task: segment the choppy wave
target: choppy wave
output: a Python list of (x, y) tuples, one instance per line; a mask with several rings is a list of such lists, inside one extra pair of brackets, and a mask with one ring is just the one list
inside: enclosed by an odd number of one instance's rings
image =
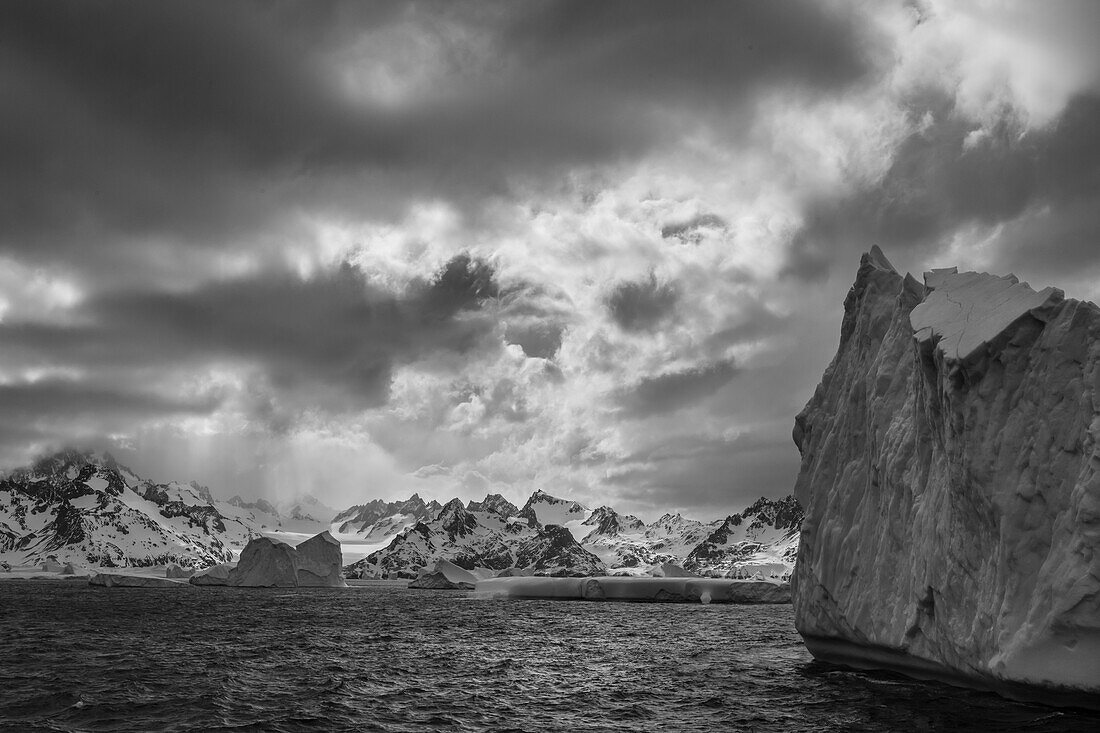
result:
[(21, 731), (540, 731), (732, 730), (736, 731), (947, 730), (1093, 731), (1100, 725), (1100, 717), (1005, 701), (995, 696), (891, 676), (841, 671), (812, 662), (794, 630), (790, 606), (706, 606), (577, 602), (472, 600), (460, 593), (410, 591), (385, 585), (298, 593), (223, 588), (149, 589), (98, 589), (72, 583), (0, 582), (0, 728)]

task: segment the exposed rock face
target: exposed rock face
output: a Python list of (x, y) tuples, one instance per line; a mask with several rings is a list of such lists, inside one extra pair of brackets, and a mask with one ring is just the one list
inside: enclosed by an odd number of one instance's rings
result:
[(645, 527), (644, 523), (636, 517), (629, 515), (620, 515), (613, 509), (607, 506), (600, 506), (582, 523), (586, 526), (593, 526), (591, 532), (584, 537), (585, 542), (594, 541), (599, 537), (614, 537), (626, 533), (644, 531)]
[(731, 515), (690, 552), (684, 564), (685, 568), (695, 571), (708, 571), (726, 574), (751, 575), (759, 570), (767, 574), (784, 575), (786, 567), (794, 562), (798, 547), (798, 540), (804, 512), (792, 495), (779, 500), (771, 500), (763, 497), (740, 513)]
[(1056, 289), (1035, 292), (1014, 278), (940, 270), (926, 275), (925, 284), (897, 273), (877, 248), (862, 259), (857, 278), (847, 298), (839, 349), (810, 402), (796, 420), (794, 437), (803, 457), (795, 494), (806, 511), (794, 581), (796, 623), (812, 653), (826, 659), (965, 681), (1011, 694), (1100, 707), (1100, 366), (1100, 309), (1065, 297)]
[(472, 512), (484, 512), (490, 514), (494, 514), (501, 519), (506, 520), (511, 517), (518, 515), (519, 509), (513, 504), (499, 494), (487, 494), (484, 500), (480, 502), (469, 501), (467, 505), (467, 509)]
[(391, 537), (418, 523), (431, 521), (442, 508), (436, 501), (425, 503), (415, 492), (408, 500), (397, 502), (387, 502), (377, 499), (371, 500), (365, 504), (353, 506), (336, 515), (331, 524), (341, 533), (357, 534), (369, 541), (383, 541), (387, 537)]
[(547, 525), (539, 530), (537, 535), (521, 544), (516, 550), (516, 565), (520, 567), (530, 567), (535, 573), (553, 576), (592, 576), (605, 572), (604, 564), (596, 556), (584, 549), (566, 528), (556, 525)]
[(539, 525), (565, 525), (571, 521), (583, 521), (589, 514), (588, 510), (577, 502), (554, 497), (538, 489), (531, 496), (522, 509), (518, 512), (518, 516), (527, 520), (532, 526)]

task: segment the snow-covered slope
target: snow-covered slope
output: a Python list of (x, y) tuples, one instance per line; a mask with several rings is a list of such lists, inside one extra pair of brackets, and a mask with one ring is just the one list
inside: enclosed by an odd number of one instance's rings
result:
[(469, 511), (461, 500), (456, 498), (446, 504), (431, 522), (421, 522), (393, 539), (390, 545), (348, 568), (350, 577), (417, 577), (419, 571), (439, 560), (446, 560), (466, 570), (482, 568), (498, 571), (516, 567), (549, 574), (591, 574), (602, 570), (599, 560), (578, 545), (570, 532), (557, 525), (544, 526), (518, 517), (502, 518), (496, 513)]
[(560, 499), (552, 496), (540, 490), (536, 490), (518, 513), (519, 517), (542, 526), (555, 525), (564, 527), (570, 531), (574, 538), (579, 541), (588, 533), (588, 528), (583, 525), (591, 513), (587, 508), (575, 501)]
[(1048, 289), (1037, 293), (1014, 278), (942, 270), (927, 274), (924, 284), (897, 273), (877, 248), (863, 258), (846, 302), (839, 349), (811, 400), (796, 420), (794, 437), (803, 457), (795, 493), (806, 511), (794, 581), (795, 620), (812, 653), (823, 658), (987, 686), (1011, 695), (1100, 706), (1100, 309)]
[(208, 489), (196, 484), (158, 484), (141, 478), (106, 454), (64, 451), (0, 479), (0, 558), (14, 566), (36, 564), (49, 557), (86, 566), (141, 566), (174, 562), (187, 567), (203, 567), (232, 559), (261, 528), (239, 507), (215, 500)]

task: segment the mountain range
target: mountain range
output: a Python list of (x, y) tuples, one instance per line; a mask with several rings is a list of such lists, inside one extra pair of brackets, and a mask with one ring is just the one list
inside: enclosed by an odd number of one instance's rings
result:
[(0, 560), (11, 565), (34, 565), (48, 559), (88, 566), (141, 566), (172, 563), (199, 568), (235, 559), (251, 537), (268, 536), (294, 543), (327, 529), (343, 544), (347, 576), (362, 578), (411, 578), (440, 558), (484, 575), (504, 573), (559, 575), (647, 574), (669, 563), (700, 575), (787, 575), (793, 567), (803, 512), (792, 496), (777, 500), (762, 498), (740, 513), (706, 523), (669, 513), (649, 524), (604, 505), (591, 510), (577, 502), (536, 490), (520, 508), (498, 494), (489, 494), (481, 501), (426, 501), (416, 494), (403, 501), (370, 500), (339, 512), (306, 495), (276, 505), (265, 500), (219, 499), (198, 483), (158, 483), (144, 479), (106, 454), (65, 450), (0, 478)]

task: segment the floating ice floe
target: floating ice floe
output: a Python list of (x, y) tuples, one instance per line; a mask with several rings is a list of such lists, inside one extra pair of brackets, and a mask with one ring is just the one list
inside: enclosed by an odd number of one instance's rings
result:
[(477, 595), (486, 597), (574, 600), (606, 600), (656, 602), (742, 603), (789, 603), (791, 597), (789, 584), (766, 581), (750, 581), (727, 579), (683, 577), (604, 577), (590, 578), (500, 577), (476, 582), (475, 589)]

